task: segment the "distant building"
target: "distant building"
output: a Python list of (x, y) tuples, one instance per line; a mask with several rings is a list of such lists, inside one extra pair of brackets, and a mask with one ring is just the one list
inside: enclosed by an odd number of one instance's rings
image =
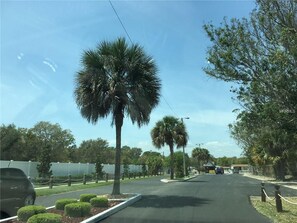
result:
[(248, 172), (249, 170), (249, 165), (247, 164), (232, 164), (231, 167), (231, 169), (233, 173), (237, 173)]

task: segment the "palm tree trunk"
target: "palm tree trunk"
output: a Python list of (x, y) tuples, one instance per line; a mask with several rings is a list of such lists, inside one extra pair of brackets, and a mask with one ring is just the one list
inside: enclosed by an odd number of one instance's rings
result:
[(173, 145), (169, 145), (170, 149), (170, 179), (174, 179), (174, 158)]
[(116, 132), (116, 145), (115, 162), (115, 166), (114, 181), (112, 195), (119, 195), (120, 193), (120, 187), (121, 169), (121, 130), (123, 123), (123, 115), (121, 111), (120, 113), (116, 114), (115, 120)]

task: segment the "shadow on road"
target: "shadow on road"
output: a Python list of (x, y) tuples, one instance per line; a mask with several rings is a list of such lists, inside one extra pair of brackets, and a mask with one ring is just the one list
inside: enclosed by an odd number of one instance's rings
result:
[(132, 207), (139, 208), (144, 208), (148, 207), (157, 208), (174, 208), (190, 206), (195, 207), (210, 203), (210, 201), (211, 200), (192, 197), (182, 196), (178, 196), (172, 195), (166, 196), (148, 195), (144, 195), (143, 197), (142, 195), (142, 200), (132, 205)]

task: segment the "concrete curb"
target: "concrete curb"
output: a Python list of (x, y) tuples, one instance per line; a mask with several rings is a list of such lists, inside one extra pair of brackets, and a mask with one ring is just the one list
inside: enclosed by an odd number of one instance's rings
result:
[(297, 190), (297, 182), (280, 182), (275, 180), (274, 178), (262, 176), (257, 175), (245, 174), (243, 176), (258, 180), (262, 181), (263, 182), (267, 182), (265, 183), (280, 185), (280, 186), (292, 189)]
[(194, 175), (196, 176), (192, 176), (186, 179), (181, 180), (177, 180), (163, 179), (159, 180), (164, 183), (181, 182), (184, 182), (194, 178), (200, 175)]
[(96, 215), (81, 222), (82, 223), (95, 223), (108, 217), (125, 208), (140, 200), (143, 197), (139, 194), (136, 194), (136, 195), (121, 203), (103, 212)]

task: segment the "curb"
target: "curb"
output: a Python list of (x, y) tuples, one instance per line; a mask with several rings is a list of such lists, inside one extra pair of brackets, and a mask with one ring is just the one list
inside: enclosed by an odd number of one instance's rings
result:
[(140, 200), (143, 197), (139, 194), (136, 194), (136, 195), (121, 203), (103, 212), (96, 215), (81, 222), (82, 223), (95, 223), (108, 217), (125, 208)]
[(190, 177), (186, 179), (180, 180), (175, 180), (163, 179), (159, 180), (164, 183), (180, 182), (185, 182), (198, 176), (200, 175), (196, 175), (191, 177)]

